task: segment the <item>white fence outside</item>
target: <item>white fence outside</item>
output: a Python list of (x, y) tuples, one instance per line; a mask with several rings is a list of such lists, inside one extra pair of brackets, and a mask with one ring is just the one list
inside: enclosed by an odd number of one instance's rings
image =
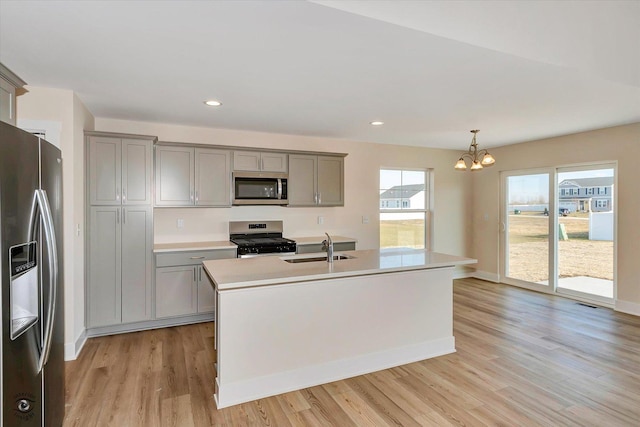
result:
[(598, 213), (590, 212), (589, 215), (589, 240), (594, 240), (613, 241), (613, 228), (614, 222), (613, 211), (607, 212), (596, 212)]

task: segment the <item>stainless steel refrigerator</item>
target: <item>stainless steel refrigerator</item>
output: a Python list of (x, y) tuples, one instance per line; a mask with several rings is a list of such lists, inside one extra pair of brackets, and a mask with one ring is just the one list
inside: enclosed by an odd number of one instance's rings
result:
[(1, 298), (1, 389), (0, 424), (4, 427), (38, 426), (61, 427), (64, 416), (64, 368), (62, 242), (62, 163), (60, 150), (48, 142), (8, 124), (0, 121), (0, 252)]

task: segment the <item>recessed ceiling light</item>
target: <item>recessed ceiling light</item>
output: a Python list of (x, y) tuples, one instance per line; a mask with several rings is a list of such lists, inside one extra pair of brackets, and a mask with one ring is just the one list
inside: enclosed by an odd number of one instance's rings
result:
[(208, 100), (203, 102), (209, 106), (221, 106), (222, 104), (222, 103), (216, 100)]
[(384, 122), (380, 121), (373, 121), (369, 123), (373, 126), (380, 126), (384, 124)]

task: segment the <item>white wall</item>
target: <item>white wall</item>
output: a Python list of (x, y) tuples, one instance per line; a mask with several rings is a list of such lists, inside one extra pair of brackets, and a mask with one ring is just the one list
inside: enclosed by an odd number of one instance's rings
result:
[[(21, 120), (48, 121), (60, 124), (60, 145), (63, 161), (63, 233), (65, 328), (65, 358), (69, 359), (74, 358), (77, 351), (77, 345), (82, 342), (84, 330), (84, 141), (83, 131), (93, 129), (93, 117), (72, 91), (27, 86), (28, 92), (17, 98), (17, 115)], [(80, 234), (76, 235), (76, 224), (80, 224)]]
[(490, 150), (496, 159), (496, 166), (473, 175), (473, 203), (472, 207), (474, 236), (471, 255), (479, 260), (477, 268), (488, 277), (499, 275), (501, 238), (499, 218), (500, 200), (500, 172), (538, 168), (602, 162), (618, 162), (616, 196), (618, 200), (617, 221), (617, 245), (614, 249), (617, 259), (617, 269), (616, 273), (617, 289), (616, 309), (640, 315), (640, 270), (637, 265), (640, 252), (640, 228), (638, 224), (640, 208), (640, 198), (637, 194), (637, 183), (640, 179), (640, 170), (637, 166), (637, 160), (640, 156), (640, 123), (632, 124), (495, 148)]

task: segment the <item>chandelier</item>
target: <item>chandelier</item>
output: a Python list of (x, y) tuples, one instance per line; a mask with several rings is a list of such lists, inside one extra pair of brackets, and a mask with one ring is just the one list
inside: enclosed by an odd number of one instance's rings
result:
[(464, 158), (468, 158), (471, 162), (470, 170), (475, 171), (483, 169), (483, 167), (487, 167), (492, 166), (495, 162), (494, 158), (486, 149), (478, 150), (478, 146), (476, 142), (476, 135), (480, 130), (472, 130), (469, 132), (473, 133), (473, 138), (468, 151), (462, 154), (457, 162), (454, 166), (456, 170), (467, 170), (467, 165)]

